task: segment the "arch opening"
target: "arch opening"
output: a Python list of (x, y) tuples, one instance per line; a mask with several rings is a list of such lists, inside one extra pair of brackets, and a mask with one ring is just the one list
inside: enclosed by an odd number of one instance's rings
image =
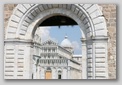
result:
[[(84, 38), (82, 39), (86, 39), (86, 35), (87, 37), (86, 33), (85, 29), (86, 31), (86, 29), (82, 21), (81, 23), (80, 21), (74, 14), (71, 16), (66, 13), (60, 13), (62, 12), (58, 13), (59, 12), (57, 11), (61, 9), (56, 9), (55, 12), (55, 13), (48, 14), (43, 16), (43, 19), (41, 16), (43, 15), (38, 15), (34, 20), (32, 24), (33, 25), (31, 25), (27, 28), (31, 28), (32, 31), (29, 33), (33, 34), (31, 35), (32, 39), (34, 38), (34, 34), (35, 34), (37, 28), (40, 27), (56, 26), (58, 26), (60, 28), (62, 26), (73, 26), (71, 27), (75, 26), (79, 26), (81, 34), (81, 39)], [(69, 13), (70, 13), (70, 11), (66, 11)], [(74, 15), (76, 17), (71, 17)], [(46, 12), (48, 12), (47, 10)]]
[(77, 23), (72, 19), (68, 17), (59, 15), (54, 15), (56, 16), (53, 16), (49, 18), (42, 22), (39, 26), (60, 26), (58, 27), (63, 26), (68, 25), (66, 26), (71, 25), (77, 25)]
[[(35, 33), (38, 33), (39, 36), (39, 30), (41, 34), (42, 33), (41, 35), (40, 33), (41, 39), (41, 43), (49, 39), (51, 39), (58, 43), (60, 45), (63, 40), (65, 36), (68, 36), (68, 38), (73, 46), (74, 51), (73, 53), (82, 55), (82, 50), (81, 52), (82, 47), (82, 45), (81, 47), (82, 42), (81, 40), (83, 35), (82, 34), (82, 29), (84, 29), (84, 28), (83, 26), (81, 30), (81, 28), (77, 23), (76, 21), (71, 18), (67, 16), (62, 14), (63, 15), (59, 14), (54, 14), (50, 15), (50, 17), (46, 16), (46, 17), (48, 17), (43, 20), (42, 18), (42, 22), (35, 27), (38, 27), (33, 29), (37, 29), (33, 31), (33, 35), (34, 37)], [(45, 34), (46, 33), (48, 34)]]

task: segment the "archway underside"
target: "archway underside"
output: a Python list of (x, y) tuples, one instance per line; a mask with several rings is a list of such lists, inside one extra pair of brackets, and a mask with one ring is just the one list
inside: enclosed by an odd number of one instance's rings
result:
[[(15, 79), (19, 79), (23, 78), (30, 79), (31, 74), (30, 70), (32, 66), (31, 65), (32, 61), (31, 60), (33, 53), (32, 54), (33, 48), (32, 44), (33, 36), (34, 32), (39, 25), (41, 23), (45, 20), (52, 16), (57, 15), (55, 14), (67, 16), (76, 21), (79, 26), (81, 27), (85, 27), (80, 30), (84, 33), (82, 33), (82, 53), (83, 64), (82, 62), (83, 79), (104, 79), (108, 78), (107, 63), (107, 31), (105, 18), (103, 16), (102, 11), (98, 5), (96, 4), (18, 4), (13, 13), (10, 19), (6, 30), (5, 37), (5, 78), (8, 79), (12, 78)], [(24, 63), (15, 65), (20, 61)], [(20, 68), (21, 67), (25, 70), (21, 70)], [(9, 63), (12, 62), (12, 64)], [(13, 60), (10, 59), (15, 59)], [(13, 66), (14, 68), (11, 67)], [(13, 73), (10, 72), (12, 71)]]

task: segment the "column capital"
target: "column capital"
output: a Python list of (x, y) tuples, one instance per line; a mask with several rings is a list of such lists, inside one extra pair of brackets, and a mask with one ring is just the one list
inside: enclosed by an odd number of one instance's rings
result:
[(80, 38), (81, 42), (85, 42), (87, 40), (84, 38)]
[(33, 45), (34, 44), (32, 40), (26, 40), (14, 39), (6, 39), (5, 38), (4, 43), (11, 43), (15, 44), (15, 43), (28, 44)]
[(108, 36), (104, 36), (102, 37), (92, 37), (93, 40), (108, 40)]

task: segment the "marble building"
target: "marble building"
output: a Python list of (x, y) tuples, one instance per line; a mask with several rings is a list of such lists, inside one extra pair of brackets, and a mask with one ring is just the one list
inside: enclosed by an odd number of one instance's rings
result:
[[(65, 36), (65, 38), (61, 43), (61, 45), (59, 45), (55, 42), (50, 39), (46, 40), (46, 41), (41, 43), (37, 42), (34, 43), (34, 49), (33, 62), (33, 66), (32, 79), (81, 79), (81, 72), (82, 74), (81, 66), (81, 62), (79, 62), (81, 59), (81, 55), (80, 57), (74, 56), (73, 55), (73, 48), (71, 42), (69, 41), (67, 36)], [(76, 58), (80, 58), (80, 60), (78, 59)], [(36, 37), (34, 38), (37, 38), (37, 34)]]

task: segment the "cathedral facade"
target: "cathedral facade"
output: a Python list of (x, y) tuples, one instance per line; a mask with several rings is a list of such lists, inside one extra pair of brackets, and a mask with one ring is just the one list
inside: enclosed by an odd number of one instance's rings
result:
[[(67, 36), (65, 36), (65, 38), (61, 43), (61, 45), (59, 45), (55, 42), (50, 39), (49, 39), (42, 43), (39, 43), (35, 42), (34, 47), (34, 52), (35, 52), (33, 56), (33, 64), (32, 79), (81, 79), (81, 72), (82, 74), (81, 65), (81, 61), (80, 63), (77, 59), (73, 59), (78, 57), (73, 56), (73, 49), (71, 44), (70, 41), (69, 41)], [(80, 57), (81, 59), (81, 56)]]

